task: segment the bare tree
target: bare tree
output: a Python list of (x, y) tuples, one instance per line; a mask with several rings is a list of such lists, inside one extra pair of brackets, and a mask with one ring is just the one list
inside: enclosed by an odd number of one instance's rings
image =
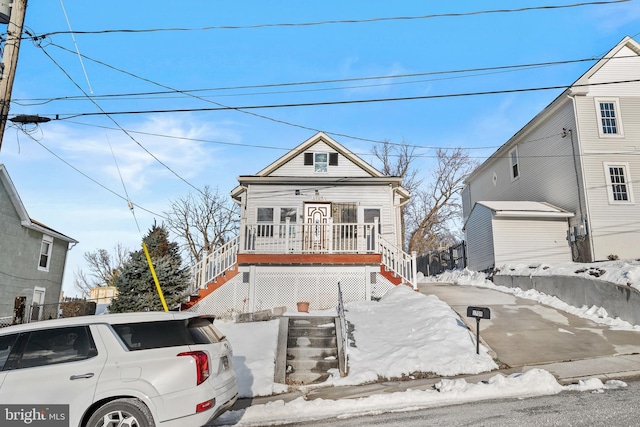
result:
[(432, 173), (432, 182), (425, 188), (420, 188), (413, 196), (413, 203), (407, 208), (407, 227), (409, 231), (408, 244), (408, 250), (421, 253), (455, 241), (455, 235), (452, 231), (452, 224), (461, 217), (462, 209), (459, 194), (463, 187), (464, 179), (478, 164), (471, 159), (466, 151), (460, 148), (450, 149), (440, 149), (436, 151), (437, 164)]
[(88, 274), (79, 269), (74, 273), (74, 288), (80, 292), (85, 297), (89, 295), (91, 289), (98, 287), (110, 286), (114, 286), (123, 264), (129, 254), (129, 250), (123, 247), (119, 242), (114, 248), (112, 254), (104, 249), (99, 249), (93, 252), (85, 252), (83, 256), (88, 268)]
[(230, 197), (220, 195), (217, 188), (213, 191), (209, 186), (205, 186), (203, 190), (195, 195), (190, 193), (185, 197), (181, 197), (171, 202), (171, 210), (165, 213), (168, 227), (178, 238), (181, 251), (194, 264), (216, 249), (224, 245), (233, 235), (237, 234), (239, 225), (239, 210), (236, 204), (232, 202)]
[[(403, 140), (402, 144), (393, 144), (386, 140), (373, 146), (372, 152), (382, 164), (381, 172), (388, 176), (402, 177), (402, 186), (412, 194), (419, 188), (423, 180), (419, 178), (418, 170), (411, 166), (417, 157), (416, 151), (416, 147)], [(406, 214), (407, 204), (401, 208), (400, 216), (402, 235), (401, 241), (405, 243)]]

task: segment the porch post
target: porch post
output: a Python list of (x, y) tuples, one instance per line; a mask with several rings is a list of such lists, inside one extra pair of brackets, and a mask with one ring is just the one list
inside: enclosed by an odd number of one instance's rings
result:
[(290, 222), (290, 218), (287, 216), (285, 220), (285, 242), (284, 253), (289, 253), (290, 251), (289, 240)]
[(328, 235), (328, 240), (327, 245), (328, 251), (329, 253), (333, 253), (333, 219), (334, 218), (331, 217), (327, 218), (327, 222), (326, 226), (329, 230), (323, 235)]
[(367, 301), (371, 301), (371, 274), (370, 267), (369, 265), (365, 265), (365, 300)]
[(379, 218), (375, 216), (374, 221), (374, 233), (372, 234), (373, 238), (373, 247), (368, 249), (375, 251), (377, 253), (377, 249), (379, 240)]
[(256, 266), (251, 264), (249, 271), (249, 297), (248, 312), (252, 313), (255, 312), (255, 294), (256, 272)]

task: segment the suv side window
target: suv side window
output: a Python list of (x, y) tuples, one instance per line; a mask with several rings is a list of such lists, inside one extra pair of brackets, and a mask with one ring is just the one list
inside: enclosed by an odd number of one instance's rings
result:
[(10, 335), (0, 336), (0, 371), (2, 371), (8, 359), (9, 355), (14, 348), (19, 334), (12, 334)]
[(213, 327), (211, 320), (196, 317), (188, 320), (176, 320), (170, 321), (117, 324), (111, 325), (116, 333), (131, 351), (187, 345), (216, 343), (221, 341), (224, 337), (218, 330)]
[(70, 327), (40, 330), (30, 332), (21, 357), (16, 366), (16, 369), (49, 365), (88, 359), (97, 355), (97, 350), (95, 344), (89, 330), (88, 326)]

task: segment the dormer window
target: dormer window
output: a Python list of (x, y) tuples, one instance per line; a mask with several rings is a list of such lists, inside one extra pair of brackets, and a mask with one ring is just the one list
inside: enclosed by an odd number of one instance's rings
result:
[(338, 153), (308, 153), (310, 152), (304, 154), (304, 165), (313, 165), (315, 173), (328, 173), (328, 166), (338, 166)]

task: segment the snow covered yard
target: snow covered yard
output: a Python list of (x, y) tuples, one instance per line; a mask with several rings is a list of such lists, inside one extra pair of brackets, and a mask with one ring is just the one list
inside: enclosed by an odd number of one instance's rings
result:
[[(418, 375), (448, 376), (488, 372), (497, 367), (484, 348), (476, 355), (474, 338), (449, 306), (434, 296), (421, 295), (404, 285), (391, 289), (380, 301), (348, 303), (346, 307), (347, 321), (353, 325), (353, 338), (357, 347), (348, 347), (349, 375), (341, 378), (336, 374), (320, 386), (357, 385), (390, 378), (411, 378)], [(403, 410), (411, 410), (505, 397), (525, 397), (571, 391), (601, 390), (627, 386), (623, 381), (609, 381), (604, 384), (598, 379), (592, 379), (568, 386), (561, 386), (550, 373), (540, 369), (533, 369), (526, 372), (505, 376), (498, 373), (486, 381), (474, 384), (461, 379), (440, 379), (432, 390), (417, 390), (377, 395), (356, 399), (327, 400), (317, 399), (308, 401), (301, 397), (289, 402), (278, 400), (223, 414), (213, 425), (271, 425), (316, 420), (340, 416), (345, 417)], [(228, 337), (234, 349), (234, 360), (241, 397), (262, 396), (287, 392), (287, 386), (273, 383), (278, 325), (278, 321), (238, 324), (228, 321), (216, 321), (217, 325)], [(586, 317), (592, 317), (613, 327), (636, 328), (618, 319), (611, 319), (596, 308), (575, 308), (537, 292), (517, 290), (506, 288), (499, 290), (534, 299)], [(496, 287), (483, 275), (465, 270), (443, 274), (438, 280), (463, 285)]]

